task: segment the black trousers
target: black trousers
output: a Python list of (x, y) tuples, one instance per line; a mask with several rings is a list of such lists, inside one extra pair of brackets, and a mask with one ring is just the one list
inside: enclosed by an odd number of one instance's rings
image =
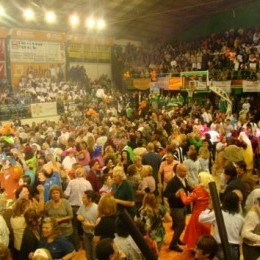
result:
[(178, 240), (179, 240), (182, 233), (185, 227), (186, 221), (186, 209), (185, 207), (183, 208), (171, 208), (171, 215), (173, 218), (173, 225), (172, 227), (174, 231), (173, 237), (171, 241), (170, 246), (175, 246), (178, 244)]

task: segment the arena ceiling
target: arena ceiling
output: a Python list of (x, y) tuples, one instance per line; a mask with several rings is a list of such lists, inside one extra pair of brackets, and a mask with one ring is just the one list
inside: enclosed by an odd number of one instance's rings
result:
[[(171, 38), (188, 29), (207, 18), (218, 13), (230, 10), (236, 7), (242, 7), (257, 1), (253, 0), (6, 0), (2, 2), (6, 9), (8, 15), (7, 19), (1, 18), (0, 25), (11, 27), (21, 27), (46, 30), (61, 31), (67, 32), (71, 31), (67, 21), (70, 14), (74, 12), (78, 14), (82, 18), (93, 13), (96, 16), (102, 16), (106, 19), (107, 26), (105, 31), (99, 33), (109, 37), (120, 39), (131, 39), (136, 40), (156, 38), (166, 39)], [(51, 9), (57, 12), (58, 20), (58, 24), (50, 26), (43, 23), (42, 14), (45, 9)], [(38, 15), (35, 22), (25, 22), (22, 16), (21, 9), (27, 6), (31, 6)], [(83, 25), (77, 30), (81, 33), (87, 33)]]

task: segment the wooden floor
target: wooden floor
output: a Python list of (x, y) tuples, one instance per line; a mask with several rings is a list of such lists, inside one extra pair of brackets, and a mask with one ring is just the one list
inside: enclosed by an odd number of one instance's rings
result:
[(185, 245), (180, 247), (184, 250), (183, 253), (179, 253), (174, 251), (170, 251), (168, 248), (171, 240), (172, 238), (173, 232), (171, 229), (171, 223), (168, 223), (164, 224), (166, 231), (166, 238), (165, 242), (160, 251), (159, 255), (159, 259), (162, 260), (184, 260), (194, 259), (191, 250), (186, 249)]

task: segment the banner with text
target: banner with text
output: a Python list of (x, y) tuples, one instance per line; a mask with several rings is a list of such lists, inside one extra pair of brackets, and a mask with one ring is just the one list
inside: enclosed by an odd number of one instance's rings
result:
[(29, 40), (44, 41), (62, 42), (66, 42), (66, 33), (62, 32), (61, 33), (57, 32), (46, 31), (36, 30), (24, 29), (18, 28), (20, 29), (14, 29), (10, 30), (10, 34), (12, 39), (20, 39), (24, 40), (25, 39)]
[(12, 63), (16, 62), (23, 63), (65, 63), (65, 44), (56, 42), (37, 41), (23, 40), (16, 40), (12, 39), (10, 42), (10, 59)]
[(227, 93), (231, 93), (231, 81), (211, 81), (211, 85), (214, 87), (218, 87), (226, 91)]
[(56, 102), (48, 102), (46, 103), (41, 103), (31, 104), (31, 113), (33, 118), (42, 117), (52, 116), (56, 116), (57, 114), (57, 106)]
[(106, 63), (110, 63), (111, 55), (111, 47), (107, 45), (93, 45), (78, 43), (69, 43), (67, 49), (68, 57), (70, 61), (91, 62), (97, 63), (98, 62)]
[(260, 83), (259, 79), (258, 81), (249, 81), (243, 80), (243, 92), (260, 92)]

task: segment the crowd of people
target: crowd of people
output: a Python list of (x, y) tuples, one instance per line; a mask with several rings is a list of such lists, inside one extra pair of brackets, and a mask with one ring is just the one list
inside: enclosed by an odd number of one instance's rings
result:
[[(40, 123), (22, 124), (20, 120), (2, 125), (0, 132), (0, 160), (1, 164), (0, 179), (0, 256), (11, 256), (15, 259), (80, 259), (80, 248), (84, 248), (87, 259), (145, 259), (144, 250), (132, 236), (132, 230), (124, 221), (124, 216), (127, 215), (154, 256), (158, 257), (165, 242), (166, 231), (164, 222), (171, 223), (174, 232), (168, 249), (182, 254), (184, 248), (191, 250), (195, 259), (226, 259), (216, 220), (216, 210), (212, 206), (208, 184), (215, 182), (221, 201), (221, 208), (232, 258), (239, 259), (241, 251), (245, 259), (254, 260), (260, 257), (260, 235), (259, 230), (260, 192), (259, 186), (260, 164), (260, 137), (259, 112), (256, 97), (234, 99), (233, 113), (227, 113), (219, 107), (219, 100), (216, 96), (211, 99), (206, 97), (200, 105), (195, 99), (186, 102), (180, 92), (174, 98), (174, 103), (168, 96), (136, 92), (123, 94), (108, 88), (110, 81), (104, 76), (94, 83), (92, 91), (80, 88), (78, 84), (56, 83), (49, 79), (25, 77), (21, 80), (19, 98), (24, 94), (24, 104), (28, 97), (42, 102), (63, 100), (74, 101), (81, 116), (76, 119), (63, 116), (56, 122), (46, 120)], [(191, 45), (174, 46), (168, 45), (163, 57), (159, 56), (155, 58), (162, 63), (166, 61), (177, 70), (205, 69), (220, 61), (214, 59), (219, 56), (228, 57), (230, 67), (230, 53), (235, 50), (242, 56), (243, 62), (248, 63), (248, 54), (257, 56), (256, 50), (259, 42), (258, 31), (230, 31), (222, 35), (212, 35), (209, 40), (192, 44), (193, 52), (185, 50)], [(208, 51), (209, 61), (196, 61), (196, 69), (185, 54), (196, 54), (198, 50), (203, 53)], [(127, 50), (136, 51), (133, 46), (127, 46), (125, 55), (127, 63), (138, 62), (138, 57), (150, 58), (150, 54), (131, 56)], [(141, 60), (140, 64), (151, 65), (151, 61)], [(191, 214), (186, 227), (186, 215)], [(229, 52), (228, 56), (216, 52)], [(210, 231), (213, 224), (214, 228), (213, 237)], [(177, 61), (171, 65), (172, 57)], [(88, 98), (81, 102), (83, 96)], [(240, 51), (238, 43), (242, 46)]]
[[(129, 259), (144, 259), (143, 255), (130, 234), (131, 232), (119, 216), (126, 211), (140, 230), (154, 254), (158, 255), (165, 239), (165, 232), (164, 222), (171, 222), (174, 233), (169, 249), (182, 253), (184, 243), (190, 249), (195, 249), (198, 239), (210, 235), (210, 226), (215, 225), (214, 237), (219, 246), (217, 252), (219, 259), (223, 259), (223, 253), (216, 223), (214, 210), (207, 210), (211, 207), (208, 183), (215, 180), (223, 202), (222, 209), (233, 259), (239, 259), (239, 249), (243, 242), (245, 260), (254, 253), (259, 256), (259, 239), (252, 227), (259, 223), (258, 218), (251, 219), (258, 211), (258, 194), (251, 198), (251, 193), (257, 191), (259, 168), (259, 125), (250, 108), (249, 100), (244, 100), (249, 106), (249, 112), (240, 114), (226, 114), (213, 107), (211, 102), (205, 102), (203, 108), (195, 103), (185, 104), (176, 108), (154, 105), (153, 100), (143, 113), (138, 103), (145, 99), (138, 91), (131, 96), (120, 96), (121, 100), (126, 100), (128, 105), (120, 107), (117, 102), (107, 102), (105, 98), (97, 98), (98, 102), (93, 102), (92, 106), (77, 125), (73, 125), (62, 116), (58, 122), (46, 121), (33, 125), (9, 124), (2, 126), (1, 135), (1, 211), (2, 217), (1, 233), (5, 237), (0, 241), (5, 241), (15, 259), (29, 259), (39, 252), (48, 259), (49, 253), (53, 259), (74, 259), (81, 244), (86, 251), (87, 259), (100, 259), (97, 254), (103, 254), (105, 240), (113, 249), (110, 254), (123, 254)], [(180, 238), (185, 228), (187, 207), (192, 204), (191, 217), (182, 240)], [(132, 108), (132, 113), (128, 113), (128, 107)]]
[(209, 38), (192, 39), (192, 41), (174, 43), (152, 42), (146, 43), (140, 46), (136, 46), (130, 43), (123, 48), (118, 45), (115, 51), (117, 59), (123, 62), (126, 71), (128, 70), (133, 77), (150, 77), (150, 72), (155, 69), (158, 75), (165, 76), (170, 74), (175, 75), (183, 71), (202, 70), (209, 70), (211, 79), (216, 80), (244, 79), (251, 80), (255, 80), (259, 79), (259, 28), (255, 28), (245, 29), (241, 28), (237, 29), (231, 29), (223, 33), (213, 33)]

